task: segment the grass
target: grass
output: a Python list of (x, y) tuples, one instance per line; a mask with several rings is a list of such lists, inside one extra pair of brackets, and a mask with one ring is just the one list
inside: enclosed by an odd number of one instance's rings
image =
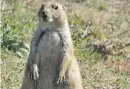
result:
[(7, 53), (6, 51), (6, 53), (2, 51), (3, 52), (1, 56), (2, 61), (1, 66), (2, 72), (1, 79), (2, 77), (1, 84), (1, 89), (19, 89), (21, 82), (22, 82), (22, 78), (24, 73), (23, 73), (25, 65), (25, 60), (22, 59), (17, 57), (15, 54), (10, 52), (11, 53)]
[[(81, 69), (81, 71), (83, 79), (83, 84), (85, 88), (86, 89), (104, 89), (105, 87), (109, 87), (108, 89), (112, 87), (112, 89), (129, 89), (130, 87), (129, 73), (128, 75), (127, 72), (121, 72), (118, 68), (114, 67), (113, 68), (114, 64), (105, 64), (109, 62), (105, 62), (102, 60), (95, 60), (96, 57), (99, 57), (97, 56), (89, 56), (91, 57), (87, 57), (87, 59), (92, 58), (89, 60), (81, 60), (79, 61)], [(23, 73), (24, 75), (24, 70), (26, 62), (27, 61), (20, 58), (19, 58), (13, 53), (9, 52), (9, 53), (6, 52), (5, 54), (3, 51), (2, 56), (2, 64), (1, 62), (2, 68), (2, 73), (1, 88), (4, 89), (18, 89), (20, 86), (22, 81)], [(78, 56), (77, 58), (83, 58)], [(117, 67), (119, 66), (117, 65), (116, 65)], [(91, 54), (93, 55), (93, 53)]]
[(119, 72), (119, 71), (113, 68), (107, 68), (106, 64), (105, 66), (103, 61), (99, 61), (95, 63), (93, 63), (93, 64), (89, 62), (85, 64), (85, 66), (82, 71), (82, 73), (84, 84), (85, 89), (106, 89), (104, 88), (111, 89), (129, 89), (130, 87), (130, 82), (127, 74)]
[[(130, 41), (129, 37), (130, 31), (129, 32), (130, 25), (129, 18), (130, 14), (128, 13), (130, 10), (128, 1), (115, 0), (117, 1), (93, 0), (80, 0), (82, 1), (76, 0), (63, 0), (65, 2), (59, 1), (68, 7), (67, 12), (68, 17), (71, 31), (74, 44), (75, 48), (75, 55), (79, 62), (81, 69), (83, 80), (84, 89), (130, 89), (130, 70), (129, 72), (130, 66)], [(1, 89), (19, 89), (22, 82), (22, 78), (24, 73), (24, 69), (26, 64), (27, 58), (29, 51), (29, 46), (30, 40), (34, 31), (36, 27), (37, 20), (36, 15), (37, 9), (40, 3), (38, 3), (34, 0), (34, 2), (21, 0), (16, 0), (15, 2), (11, 0), (5, 0), (6, 5), (4, 5), (6, 10), (2, 10), (2, 24), (1, 30), (2, 34), (1, 39), (1, 67), (2, 71), (1, 78)], [(116, 5), (119, 4), (120, 8)]]

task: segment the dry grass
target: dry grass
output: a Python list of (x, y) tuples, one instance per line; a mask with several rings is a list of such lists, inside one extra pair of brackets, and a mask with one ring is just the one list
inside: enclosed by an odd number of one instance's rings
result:
[[(57, 0), (67, 7), (67, 13), (69, 20), (70, 27), (75, 47), (75, 54), (80, 64), (83, 80), (84, 89), (130, 89), (130, 52), (130, 29), (129, 31), (130, 25), (130, 0), (62, 0)], [(5, 11), (1, 12), (6, 16), (2, 18), (3, 24), (2, 32), (6, 31), (6, 30), (11, 32), (5, 34), (7, 38), (11, 37), (17, 42), (16, 38), (24, 43), (29, 43), (34, 29), (37, 21), (36, 16), (37, 8), (41, 5), (35, 0), (21, 0), (14, 2), (11, 0), (5, 0), (9, 2), (8, 3), (6, 9), (13, 8), (13, 10)], [(16, 53), (13, 53), (12, 50), (8, 50), (2, 45), (1, 66), (2, 71), (1, 80), (1, 89), (18, 89), (21, 85), (25, 64), (27, 60), (25, 58), (21, 58), (16, 55)]]

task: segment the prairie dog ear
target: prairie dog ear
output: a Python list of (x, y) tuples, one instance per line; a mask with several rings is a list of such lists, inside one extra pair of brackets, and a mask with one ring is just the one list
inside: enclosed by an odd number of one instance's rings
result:
[(67, 10), (65, 6), (62, 4), (61, 5), (64, 11), (65, 10), (66, 11)]
[(64, 5), (62, 5), (63, 10), (66, 10)]

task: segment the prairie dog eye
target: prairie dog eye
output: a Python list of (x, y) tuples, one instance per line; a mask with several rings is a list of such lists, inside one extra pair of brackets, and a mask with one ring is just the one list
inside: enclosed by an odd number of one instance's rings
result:
[(57, 6), (53, 9), (57, 10), (58, 8), (58, 6)]
[(58, 9), (58, 5), (57, 7), (56, 5), (52, 4), (51, 7), (56, 10)]

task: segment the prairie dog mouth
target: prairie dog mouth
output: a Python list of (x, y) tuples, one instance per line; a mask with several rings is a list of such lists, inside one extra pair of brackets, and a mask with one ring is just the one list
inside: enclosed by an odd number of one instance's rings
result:
[(52, 18), (46, 17), (48, 18), (43, 18), (43, 21), (46, 22), (52, 22), (54, 20)]
[(42, 20), (45, 22), (52, 22), (53, 21), (52, 17), (50, 17), (46, 14), (43, 12), (42, 13)]

